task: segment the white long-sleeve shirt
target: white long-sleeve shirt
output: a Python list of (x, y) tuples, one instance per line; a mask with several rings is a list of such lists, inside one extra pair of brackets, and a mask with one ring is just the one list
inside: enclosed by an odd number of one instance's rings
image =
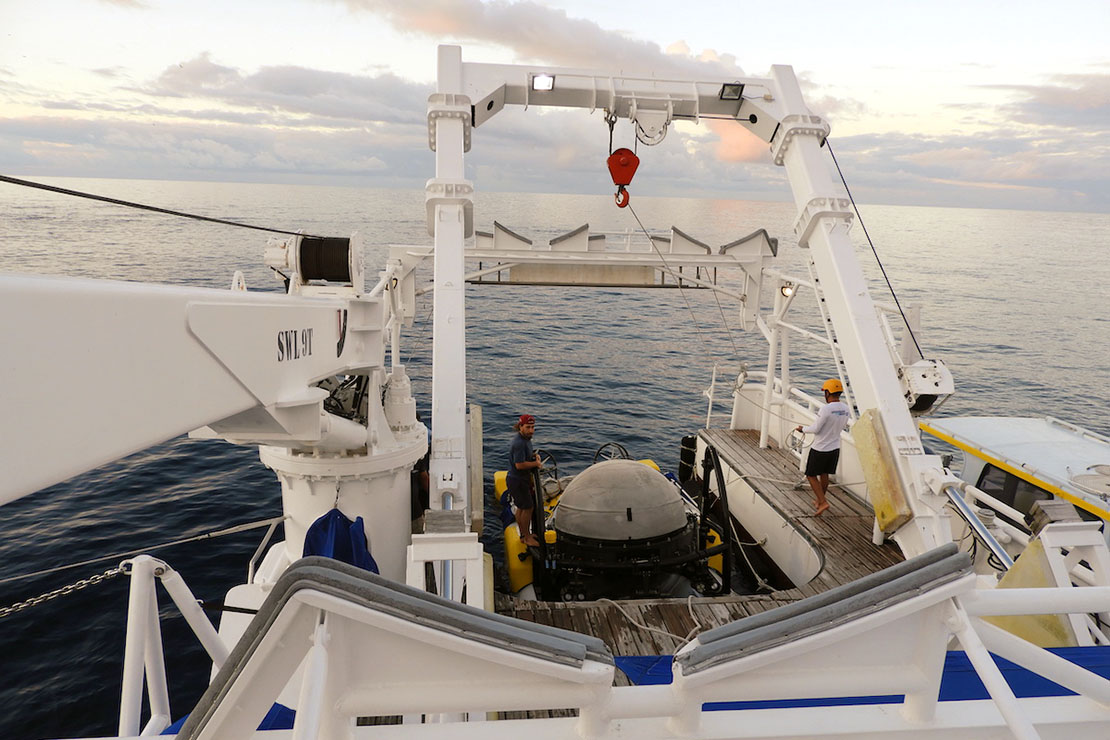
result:
[(849, 408), (844, 402), (836, 401), (825, 405), (819, 412), (813, 424), (803, 427), (803, 432), (815, 434), (815, 439), (810, 448), (822, 452), (840, 449), (840, 435), (849, 421)]

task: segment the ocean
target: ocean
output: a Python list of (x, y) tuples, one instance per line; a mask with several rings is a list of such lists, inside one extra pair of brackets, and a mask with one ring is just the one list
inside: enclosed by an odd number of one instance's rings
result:
[[(665, 470), (677, 467), (679, 439), (705, 423), (705, 391), (718, 365), (717, 423), (727, 423), (728, 388), (744, 362), (754, 371), (766, 362), (765, 341), (755, 332), (739, 332), (735, 301), (703, 291), (523, 287), (501, 285), (468, 289), (468, 399), (483, 406), (486, 483), (504, 463), (512, 422), (523, 411), (538, 417), (535, 443), (557, 459), (560, 475), (585, 469), (602, 443), (620, 441), (634, 457), (653, 457)], [(927, 356), (944, 359), (955, 376), (957, 391), (939, 414), (1051, 415), (1109, 435), (1108, 396), (1110, 214), (1097, 214), (861, 205), (862, 217), (902, 304), (923, 307), (919, 341)], [(0, 608), (106, 570), (111, 562), (22, 579), (18, 576), (280, 515), (280, 487), (252, 448), (177, 438), (9, 504), (0, 513)], [(0, 271), (227, 287), (235, 270), (243, 270), (249, 288), (276, 291), (282, 286), (262, 263), (263, 233), (123, 208), (4, 184), (0, 188)], [(116, 578), (1, 618), (0, 738), (43, 738), (115, 734), (118, 714), (127, 598), (127, 578)], [(275, 228), (343, 236), (359, 230), (366, 248), (367, 281), (372, 284), (390, 244), (429, 244), (422, 192), (361, 188), (153, 181), (50, 179), (57, 186)], [(667, 233), (672, 225), (715, 248), (763, 227), (780, 240), (780, 269), (805, 276), (803, 256), (793, 237), (794, 206), (786, 203), (634, 197), (631, 205), (650, 232)], [(476, 228), (492, 231), (493, 220), (540, 242), (589, 222), (594, 233), (639, 229), (630, 212), (615, 208), (611, 196), (477, 193)], [(178, 545), (154, 552), (181, 573), (199, 599), (216, 600), (242, 579), (264, 529), (207, 541)], [(174, 718), (187, 713), (206, 685), (209, 661), (163, 592), (161, 614)], [(430, 295), (419, 307), (417, 325), (405, 335), (403, 354), (423, 416), (430, 411)], [(813, 392), (832, 369), (816, 345), (794, 339), (793, 379)], [(876, 300), (891, 300), (858, 222), (852, 230)], [(64, 399), (66, 388), (40, 387), (0, 390)], [(139, 367), (121, 366), (138, 383), (159, 383)], [(798, 324), (813, 302), (802, 295), (794, 305)]]

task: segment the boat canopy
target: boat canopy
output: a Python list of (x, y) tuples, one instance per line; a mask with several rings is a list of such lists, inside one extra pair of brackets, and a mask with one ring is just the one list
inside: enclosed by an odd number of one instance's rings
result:
[[(1105, 502), (1106, 485), (1110, 483), (1110, 439), (1051, 417), (1032, 418), (1022, 417), (952, 417), (930, 419), (920, 424), (922, 430), (978, 458), (1050, 490), (1057, 489), (1086, 498), (1094, 496)], [(1103, 477), (1107, 484), (1099, 485)]]

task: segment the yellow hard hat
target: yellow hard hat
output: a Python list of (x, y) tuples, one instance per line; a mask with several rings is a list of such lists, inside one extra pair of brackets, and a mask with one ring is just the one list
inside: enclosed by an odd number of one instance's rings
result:
[(838, 379), (829, 379), (824, 382), (822, 389), (831, 394), (843, 393), (843, 383)]

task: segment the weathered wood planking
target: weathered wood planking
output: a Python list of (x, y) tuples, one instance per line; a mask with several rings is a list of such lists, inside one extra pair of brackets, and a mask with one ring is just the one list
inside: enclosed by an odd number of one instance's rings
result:
[[(874, 514), (869, 504), (836, 486), (830, 487), (828, 494), (830, 509), (820, 516), (814, 516), (815, 499), (807, 483), (799, 490), (795, 485), (805, 480), (794, 457), (773, 443), (766, 450), (758, 447), (758, 430), (701, 430), (700, 436), (715, 447), (724, 461), (735, 469), (757, 493), (785, 516), (823, 552), (825, 567), (816, 578), (799, 590), (821, 592), (849, 582), (904, 560), (894, 543), (876, 546), (871, 543)], [(732, 512), (742, 518), (743, 512)]]
[[(850, 582), (904, 560), (900, 552), (891, 542), (877, 547), (870, 542), (874, 516), (869, 504), (834, 486), (827, 494), (832, 508), (819, 517), (813, 516), (814, 500), (808, 485), (797, 491), (794, 484), (804, 480), (796, 459), (777, 446), (760, 450), (756, 430), (702, 430), (701, 436), (717, 448), (722, 460), (738, 471), (755, 491), (793, 522), (824, 555), (825, 568), (809, 583), (771, 594), (741, 595), (683, 600), (645, 600), (577, 602), (529, 602), (498, 593), (495, 606), (498, 613), (596, 636), (608, 644), (614, 655), (672, 655), (696, 626), (699, 632), (811, 596)], [(616, 685), (627, 685), (627, 678), (618, 674)]]

